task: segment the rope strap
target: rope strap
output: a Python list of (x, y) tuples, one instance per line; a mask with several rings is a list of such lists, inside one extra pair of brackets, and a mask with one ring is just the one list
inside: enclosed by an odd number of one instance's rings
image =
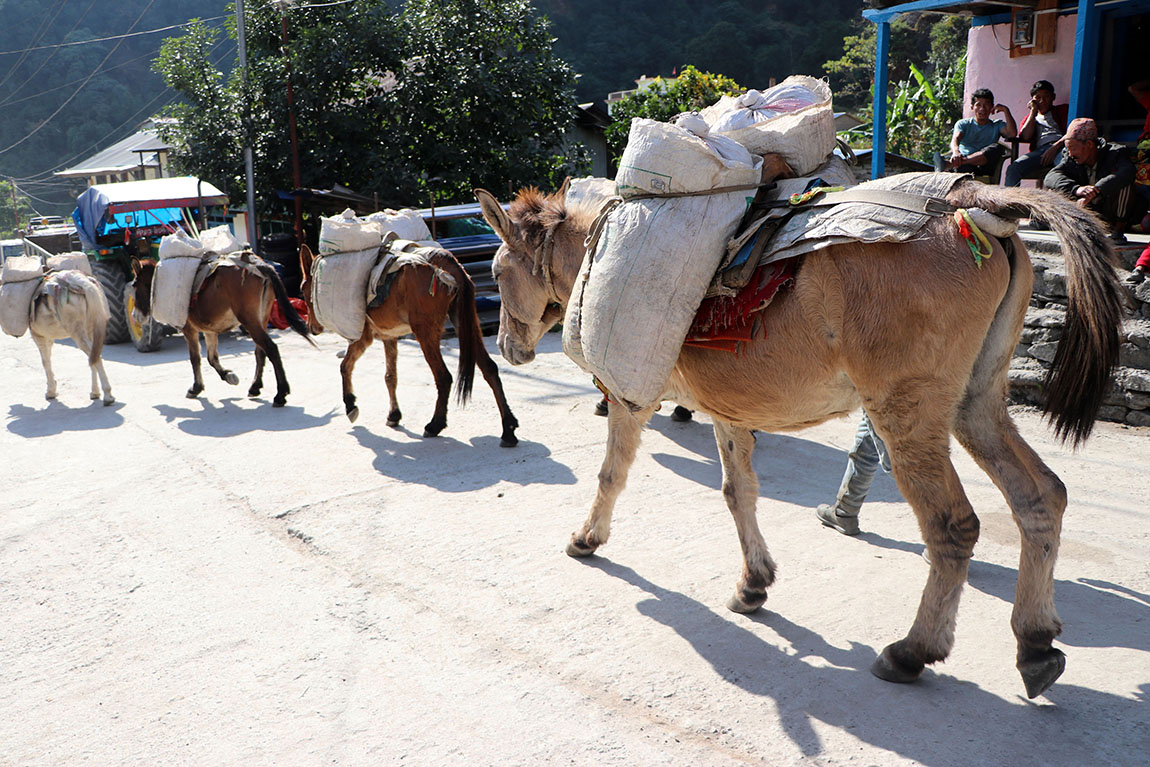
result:
[(959, 208), (954, 214), (954, 219), (974, 258), (976, 265), (981, 269), (982, 259), (989, 259), (993, 252), (993, 247), (988, 238), (974, 222), (967, 210)]

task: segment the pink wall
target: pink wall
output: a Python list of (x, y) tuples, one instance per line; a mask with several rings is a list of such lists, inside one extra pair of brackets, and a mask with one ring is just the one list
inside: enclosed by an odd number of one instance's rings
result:
[[(1055, 104), (1066, 104), (1069, 99), (1073, 60), (1076, 14), (1059, 15), (1054, 53), (1026, 56), (1011, 59), (1008, 50), (1011, 37), (1010, 23), (972, 27), (968, 36), (967, 64), (964, 95), (964, 117), (973, 116), (970, 106), (970, 98), (973, 91), (983, 87), (991, 88), (997, 103), (1006, 104), (1019, 126), (1028, 113), (1029, 89), (1039, 79), (1051, 81), (1056, 93)], [(1024, 181), (1023, 186), (1031, 186), (1034, 182)], [(992, 119), (1001, 119), (1001, 115), (992, 115)]]
[(1059, 16), (1054, 53), (1019, 57), (1011, 60), (1008, 49), (1011, 35), (1011, 24), (986, 25), (971, 28), (968, 38), (968, 55), (965, 84), (965, 116), (972, 116), (969, 104), (971, 92), (983, 86), (993, 91), (997, 101), (1009, 107), (1019, 123), (1026, 113), (1030, 86), (1039, 79), (1049, 80), (1055, 87), (1057, 104), (1067, 103), (1070, 94), (1076, 14)]

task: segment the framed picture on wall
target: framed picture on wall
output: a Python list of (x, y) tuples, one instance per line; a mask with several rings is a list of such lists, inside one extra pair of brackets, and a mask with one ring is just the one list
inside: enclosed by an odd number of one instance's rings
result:
[(1012, 47), (1032, 47), (1035, 43), (1035, 15), (1032, 9), (1014, 9), (1012, 17)]

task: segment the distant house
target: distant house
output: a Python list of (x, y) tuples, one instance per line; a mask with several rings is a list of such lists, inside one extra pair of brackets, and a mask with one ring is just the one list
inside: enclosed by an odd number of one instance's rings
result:
[[(969, 104), (970, 94), (979, 87), (991, 87), (998, 102), (1008, 105), (1018, 120), (1025, 114), (1031, 85), (1041, 78), (1055, 85), (1058, 104), (1068, 103), (1070, 116), (1094, 117), (1105, 137), (1119, 141), (1132, 141), (1140, 131), (1147, 112), (1126, 92), (1131, 83), (1150, 78), (1150, 59), (1144, 47), (1150, 39), (1150, 2), (1146, 0), (976, 0), (962, 3), (954, 0), (917, 0), (913, 2), (869, 0), (870, 10), (863, 10), (863, 16), (877, 25), (874, 101), (875, 124), (886, 126), (890, 24), (902, 14), (915, 12), (965, 15), (973, 19), (968, 39), (964, 103)], [(882, 151), (873, 157), (872, 176), (884, 175)], [(886, 130), (875, 131), (875, 148), (885, 149)]]
[(132, 135), (100, 151), (76, 165), (55, 173), (56, 177), (82, 180), (89, 186), (99, 184), (169, 177), (169, 157), (172, 147), (159, 138), (156, 121), (150, 119), (143, 122)]
[(608, 154), (605, 130), (612, 121), (606, 110), (597, 103), (592, 102), (579, 105), (574, 126), (569, 132), (567, 138), (583, 144), (588, 151), (591, 161), (590, 175), (605, 178), (608, 174)]

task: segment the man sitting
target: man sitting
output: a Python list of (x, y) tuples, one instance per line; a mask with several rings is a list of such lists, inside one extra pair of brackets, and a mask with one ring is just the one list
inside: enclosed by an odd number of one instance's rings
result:
[(1125, 242), (1124, 232), (1127, 226), (1140, 220), (1147, 207), (1146, 199), (1134, 191), (1135, 168), (1125, 147), (1108, 143), (1099, 137), (1094, 119), (1078, 118), (1071, 122), (1064, 137), (1066, 155), (1060, 164), (1053, 168), (1045, 177), (1045, 186), (1059, 192), (1098, 214), (1110, 228), (1112, 238), (1117, 242)]
[[(952, 171), (977, 174), (986, 172), (986, 166), (992, 166), (1002, 158), (1006, 148), (998, 141), (1001, 137), (1012, 138), (1017, 134), (1017, 127), (1009, 108), (1001, 104), (995, 104), (993, 93), (987, 88), (975, 90), (970, 101), (975, 116), (957, 121), (952, 134), (950, 158), (945, 162), (945, 168)], [(990, 114), (1002, 112), (1005, 121), (991, 121)], [(936, 169), (941, 170), (940, 163), (936, 158)]]
[(1049, 81), (1039, 80), (1030, 89), (1029, 114), (1023, 121), (1019, 134), (1021, 140), (1030, 144), (1032, 150), (1013, 161), (1005, 172), (1005, 187), (1018, 187), (1022, 179), (1042, 179), (1053, 165), (1063, 147), (1063, 138), (1067, 106), (1054, 107), (1055, 94), (1053, 85)]

